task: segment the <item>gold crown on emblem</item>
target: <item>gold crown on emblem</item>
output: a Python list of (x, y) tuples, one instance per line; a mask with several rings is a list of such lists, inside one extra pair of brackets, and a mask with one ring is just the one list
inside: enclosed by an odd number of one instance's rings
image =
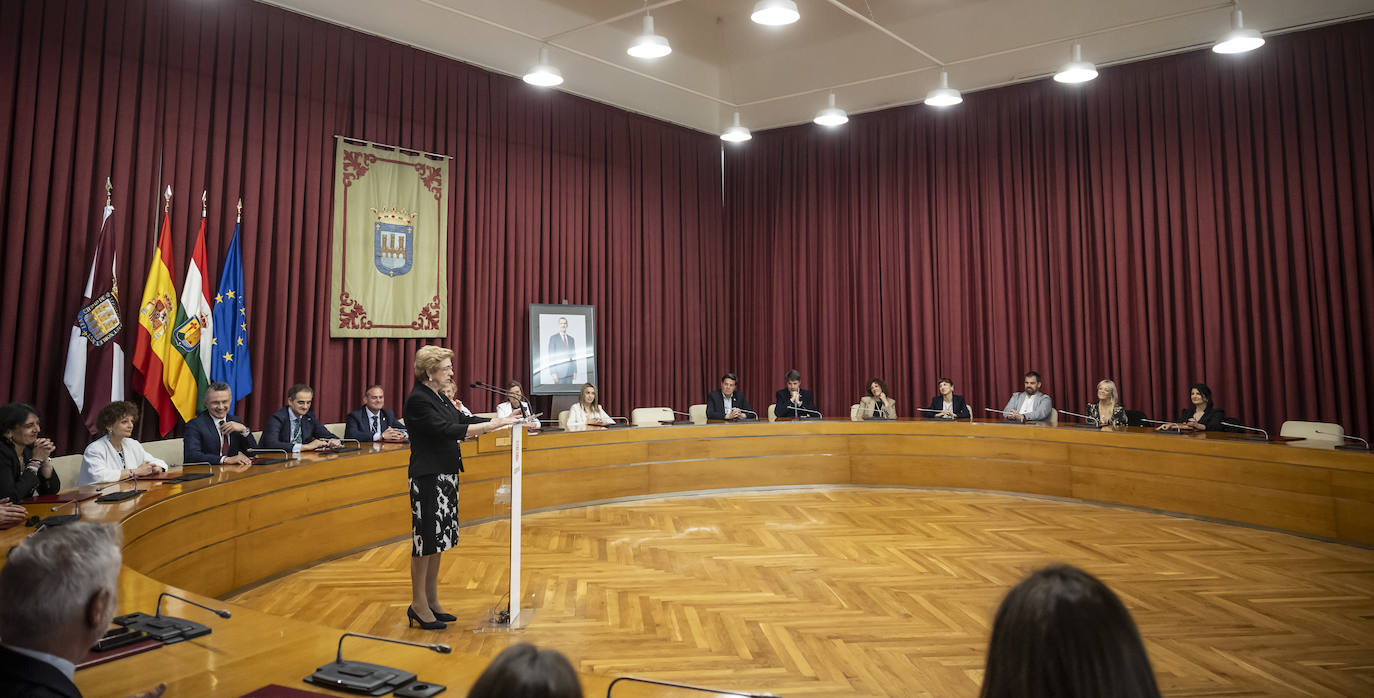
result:
[(419, 213), (406, 211), (397, 207), (384, 207), (380, 209), (374, 208), (371, 209), (378, 222), (407, 225), (411, 224)]

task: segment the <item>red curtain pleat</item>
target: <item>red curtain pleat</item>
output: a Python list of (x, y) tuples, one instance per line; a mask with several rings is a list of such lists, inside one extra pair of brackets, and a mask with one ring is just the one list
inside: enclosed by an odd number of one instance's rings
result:
[(762, 132), (744, 146), (726, 148), (727, 236), (741, 281), (731, 312), (736, 360), (751, 395), (771, 394), (788, 368), (800, 368), (826, 415), (845, 415), (871, 377), (884, 378), (907, 416), (928, 403), (944, 375), (977, 407), (1001, 408), (1029, 369), (1039, 370), (1058, 406), (1081, 413), (1103, 377), (1116, 380), (1128, 407), (1171, 420), (1186, 403), (1189, 383), (1204, 380), (1230, 416), (1276, 431), (1285, 419), (1335, 421), (1358, 435), (1373, 432), (1369, 408), (1374, 388), (1374, 237), (1371, 233), (1370, 114), (1374, 101), (1374, 22), (1363, 21), (1271, 38), (1260, 52), (1222, 57), (1205, 50), (1105, 69), (1091, 84), (1071, 88), (1045, 80), (966, 95), (964, 104), (946, 111), (916, 105), (860, 115), (834, 132), (807, 125)]

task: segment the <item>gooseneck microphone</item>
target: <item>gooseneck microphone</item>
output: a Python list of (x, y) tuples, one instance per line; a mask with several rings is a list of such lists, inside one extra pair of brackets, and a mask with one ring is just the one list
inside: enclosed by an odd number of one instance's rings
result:
[(66, 514), (52, 515), (40, 520), (35, 529), (40, 530), (44, 528), (60, 526), (80, 519), (81, 515), (79, 509), (79, 499), (74, 499), (58, 505), (51, 506), (50, 512), (55, 512), (69, 505), (73, 506), (74, 510), (72, 514)]
[(1370, 450), (1370, 442), (1360, 437), (1343, 434), (1337, 434), (1314, 429), (1315, 433), (1331, 436), (1334, 436), (1345, 439), (1359, 442), (1363, 445), (1340, 444), (1334, 448), (1345, 450), (1359, 450), (1366, 451)]
[(1060, 413), (1080, 418), (1090, 422), (1092, 426), (1101, 426), (1100, 420), (1089, 415), (1081, 414), (1063, 409), (1059, 409)]
[[(480, 389), (500, 396), (508, 400), (510, 395), (508, 390), (498, 388), (494, 385), (481, 381), (473, 381), (468, 386), (475, 389)], [(534, 411), (531, 404), (528, 401), (522, 391), (520, 400), (523, 415), (527, 418), (533, 417), (537, 419), (538, 415)]]
[(1224, 426), (1241, 429), (1246, 431), (1255, 432), (1262, 434), (1265, 440), (1269, 440), (1268, 432), (1260, 428), (1252, 427), (1230, 422), (1224, 421), (1221, 422)]
[(421, 643), (361, 633), (345, 632), (340, 636), (337, 646), (335, 663), (340, 664), (344, 663), (342, 656), (342, 645), (345, 638), (354, 637), (427, 649), (442, 654), (449, 654), (452, 650), (450, 645), (439, 643)]
[(129, 477), (118, 480), (97, 489), (97, 491), (102, 493), (106, 490), (124, 483), (132, 481), (134, 485), (133, 490), (123, 490), (100, 495), (95, 501), (103, 503), (123, 501), (137, 496), (143, 491), (138, 489), (138, 483), (137, 474), (134, 469), (129, 469)]
[(746, 409), (742, 408), (736, 408), (743, 412), (752, 415), (755, 420), (759, 419), (758, 413), (751, 410)]
[(732, 690), (728, 689), (710, 688), (675, 682), (629, 676), (622, 676), (612, 680), (608, 686), (605, 698), (611, 698), (612, 691), (617, 683), (624, 681), (669, 687), (718, 695), (740, 696), (746, 698), (778, 698), (777, 694), (767, 693), (756, 693)]
[[(385, 695), (416, 680), (416, 673), (381, 665), (342, 659), (342, 646), (344, 638), (353, 637), (426, 649), (441, 654), (448, 654), (452, 651), (449, 645), (421, 643), (353, 632), (345, 632), (340, 636), (334, 661), (318, 667), (314, 673), (305, 678), (305, 682), (332, 688), (373, 695)], [(417, 684), (416, 688), (429, 688)]]
[(222, 618), (228, 619), (232, 617), (230, 611), (223, 609), (216, 609), (168, 592), (164, 592), (159, 595), (155, 608), (155, 617), (162, 618), (161, 609), (162, 602), (165, 597), (173, 598), (188, 604), (211, 612)]

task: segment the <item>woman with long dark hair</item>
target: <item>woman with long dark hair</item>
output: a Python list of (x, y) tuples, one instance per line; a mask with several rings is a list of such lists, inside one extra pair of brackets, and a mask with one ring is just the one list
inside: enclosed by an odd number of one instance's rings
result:
[(0, 408), (0, 499), (16, 505), (22, 500), (36, 493), (42, 495), (55, 494), (61, 490), (61, 481), (50, 462), (50, 456), (56, 448), (51, 440), (39, 436), (41, 429), (40, 416), (36, 409), (25, 403), (13, 403)]
[(1128, 611), (1115, 594), (1096, 578), (1076, 567), (1060, 564), (1038, 570), (1010, 591), (997, 612), (988, 651), (980, 698), (1161, 698), (1152, 668), (1139, 633)]

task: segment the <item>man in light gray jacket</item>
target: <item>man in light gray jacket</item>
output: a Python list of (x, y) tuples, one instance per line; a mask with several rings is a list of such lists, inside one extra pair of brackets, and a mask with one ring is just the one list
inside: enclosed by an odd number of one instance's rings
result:
[(1004, 417), (1010, 421), (1023, 422), (1031, 422), (1050, 421), (1054, 413), (1051, 396), (1040, 392), (1041, 380), (1040, 375), (1035, 371), (1029, 371), (1024, 376), (1024, 391), (1013, 394), (1004, 409)]

